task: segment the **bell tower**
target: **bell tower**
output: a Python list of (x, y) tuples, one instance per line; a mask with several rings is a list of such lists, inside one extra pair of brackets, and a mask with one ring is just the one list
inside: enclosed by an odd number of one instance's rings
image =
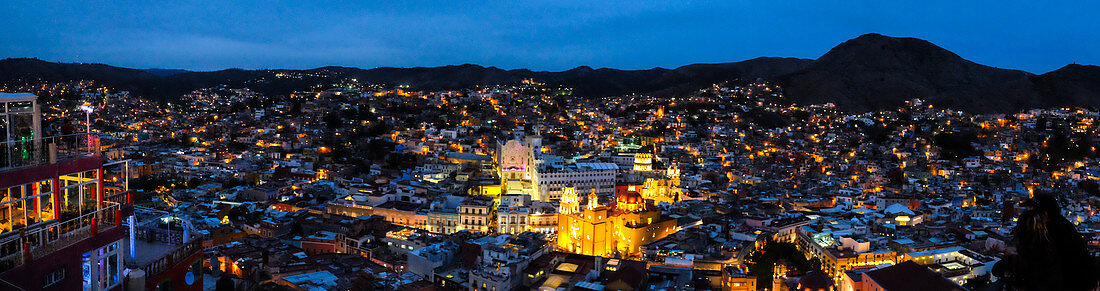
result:
[(596, 193), (596, 189), (592, 189), (592, 191), (589, 196), (588, 199), (588, 204), (587, 209), (591, 210), (599, 207), (598, 197)]
[(570, 186), (564, 187), (562, 196), (560, 200), (559, 213), (564, 214), (571, 214), (579, 212), (579, 198), (576, 193), (576, 189), (571, 184)]

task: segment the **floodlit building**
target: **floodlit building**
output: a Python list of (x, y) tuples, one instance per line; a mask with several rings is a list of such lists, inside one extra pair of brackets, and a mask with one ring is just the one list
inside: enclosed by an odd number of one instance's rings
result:
[(534, 153), (534, 149), (540, 146), (540, 140), (537, 138), (528, 138), (525, 145), (518, 140), (510, 140), (499, 147), (498, 156), (498, 170), (503, 194), (515, 194), (519, 195), (526, 194), (535, 197), (539, 197), (535, 190), (534, 185), (537, 185), (537, 179)]
[(0, 171), (0, 225), (0, 290), (104, 290), (121, 289), (127, 259), (124, 241), (127, 232), (123, 224), (124, 218), (132, 213), (125, 187), (110, 189), (104, 182), (103, 158), (99, 151), (99, 139), (97, 135), (86, 133), (52, 136), (43, 136), (37, 96), (26, 93), (0, 93)]
[(558, 247), (579, 254), (599, 256), (619, 256), (624, 257), (638, 253), (641, 245), (664, 237), (678, 230), (677, 219), (662, 215), (660, 210), (636, 193), (630, 192), (619, 195), (617, 202), (609, 206), (601, 205), (595, 191), (589, 195), (587, 205), (581, 210), (575, 188), (567, 187), (562, 197), (558, 217), (559, 221), (557, 243)]
[(459, 206), (458, 209), (460, 228), (459, 230), (470, 230), (485, 233), (489, 231), (493, 216), (493, 200), (481, 200), (472, 198), (464, 200)]
[(634, 160), (633, 171), (651, 171), (652, 169), (653, 158), (653, 154), (649, 153), (636, 153), (634, 156)]
[(656, 179), (650, 178), (645, 181), (639, 194), (645, 199), (652, 200), (658, 202), (674, 203), (681, 200), (680, 196), (684, 193), (679, 187), (679, 179)]
[(525, 199), (526, 195), (501, 195), (501, 202), (496, 211), (497, 232), (504, 234), (517, 234), (528, 230), (531, 212), (527, 205), (529, 199)]

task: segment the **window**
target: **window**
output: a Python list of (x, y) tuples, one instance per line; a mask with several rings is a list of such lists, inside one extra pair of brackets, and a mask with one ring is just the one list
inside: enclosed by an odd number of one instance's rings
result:
[(32, 225), (56, 219), (56, 217), (51, 184), (49, 180), (45, 180), (6, 188), (0, 188), (0, 233), (14, 231)]
[(106, 276), (107, 274), (106, 283), (105, 281), (106, 286), (112, 286), (116, 285), (120, 283), (119, 273), (120, 269), (119, 261), (117, 253), (111, 254), (107, 257)]
[(157, 285), (157, 290), (160, 291), (169, 291), (173, 290), (173, 286), (171, 280), (172, 279), (166, 279)]
[(53, 271), (46, 274), (43, 278), (43, 288), (48, 287), (64, 280), (66, 274), (64, 266), (61, 268)]

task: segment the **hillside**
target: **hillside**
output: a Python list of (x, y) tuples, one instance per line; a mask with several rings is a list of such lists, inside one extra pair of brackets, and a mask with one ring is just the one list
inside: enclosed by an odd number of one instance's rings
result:
[[(922, 98), (935, 105), (956, 108), (981, 108), (985, 110), (1011, 110), (1019, 108), (1020, 98), (1003, 99), (1002, 93), (1019, 93), (1023, 96), (1030, 95), (1015, 91), (1022, 89), (1009, 86), (1012, 90), (1006, 90), (1006, 85), (1023, 82), (1031, 75), (1027, 72), (994, 68), (974, 63), (924, 40), (912, 38), (896, 38), (873, 34), (867, 34), (840, 44), (816, 60), (806, 69), (776, 78), (785, 88), (785, 93), (798, 103), (819, 103), (832, 102), (842, 108), (859, 111), (899, 106), (911, 98)], [(996, 104), (989, 104), (989, 100), (999, 100)]]
[[(470, 64), (432, 67), (358, 69), (347, 67), (324, 67), (307, 70), (252, 70), (232, 69), (208, 72), (157, 69), (137, 70), (98, 64), (53, 63), (36, 59), (0, 59), (0, 81), (7, 84), (37, 80), (55, 81), (91, 80), (143, 95), (168, 101), (196, 89), (220, 85), (249, 88), (267, 94), (278, 95), (348, 78), (374, 83), (404, 85), (420, 90), (460, 89), (478, 85), (510, 84), (529, 78), (542, 82), (575, 88), (575, 95), (594, 98), (634, 93), (668, 95), (681, 95), (722, 81), (764, 78), (782, 85), (789, 101), (802, 104), (835, 103), (843, 110), (862, 111), (896, 107), (913, 98), (922, 98), (934, 105), (975, 112), (1008, 112), (1031, 108), (1071, 106), (1100, 106), (1100, 67), (1089, 65), (1071, 65), (1040, 75), (977, 64), (924, 40), (868, 34), (841, 43), (815, 60), (792, 58), (763, 57), (734, 63), (694, 64), (672, 69), (657, 68), (642, 70), (595, 69), (585, 66), (559, 72), (535, 71), (524, 69), (507, 70)], [(278, 73), (298, 74), (302, 78), (275, 78)]]

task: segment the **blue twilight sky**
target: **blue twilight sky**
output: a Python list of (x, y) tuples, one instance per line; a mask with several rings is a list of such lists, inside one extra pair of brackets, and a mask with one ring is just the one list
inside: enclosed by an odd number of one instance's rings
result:
[(0, 57), (37, 57), (49, 61), (105, 63), (124, 67), (211, 70), (230, 68), (309, 68), (334, 65), (368, 68), (380, 66), (411, 67), (471, 63), (508, 69), (563, 70), (582, 65), (627, 69), (670, 68), (688, 64), (738, 61), (761, 56), (816, 58), (843, 41), (869, 32), (926, 39), (973, 61), (992, 66), (1043, 73), (1071, 63), (1100, 64), (1100, 1), (792, 1), (770, 0), (746, 1), (446, 1), (377, 1), (190, 0), (186, 1), (3, 0), (0, 4)]

